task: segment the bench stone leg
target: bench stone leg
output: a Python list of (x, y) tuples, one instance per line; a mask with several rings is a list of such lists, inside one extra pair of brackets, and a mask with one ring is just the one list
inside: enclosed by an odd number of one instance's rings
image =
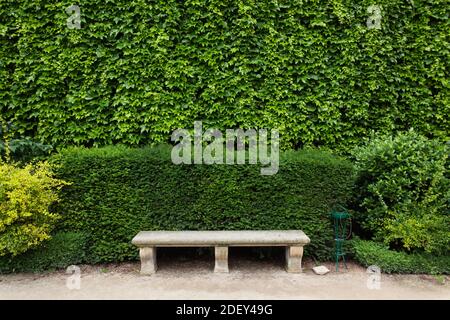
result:
[(219, 273), (227, 273), (229, 272), (228, 265), (228, 247), (226, 246), (216, 246), (215, 249), (215, 267), (214, 272)]
[(144, 248), (140, 248), (140, 252), (141, 268), (140, 273), (143, 275), (150, 275), (155, 273), (157, 269), (156, 256), (156, 247), (142, 247)]
[(290, 273), (301, 273), (302, 271), (301, 263), (302, 263), (303, 250), (303, 246), (290, 246), (286, 247), (286, 271)]

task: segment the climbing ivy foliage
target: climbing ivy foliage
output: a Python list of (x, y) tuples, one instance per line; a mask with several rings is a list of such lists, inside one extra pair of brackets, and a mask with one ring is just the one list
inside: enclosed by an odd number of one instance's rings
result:
[[(97, 146), (116, 143), (139, 145), (168, 140), (175, 128), (192, 128), (194, 120), (203, 120), (206, 126), (218, 128), (279, 128), (284, 148), (317, 145), (346, 150), (372, 132), (389, 133), (411, 128), (431, 138), (449, 140), (450, 89), (449, 78), (449, 0), (206, 0), (68, 0), (58, 1), (36, 0), (0, 0), (0, 106), (2, 115), (14, 124), (18, 134), (30, 136), (48, 144)], [(80, 6), (81, 28), (68, 28), (66, 8), (72, 5)], [(367, 9), (374, 5), (380, 8), (379, 28), (370, 28), (372, 12)]]

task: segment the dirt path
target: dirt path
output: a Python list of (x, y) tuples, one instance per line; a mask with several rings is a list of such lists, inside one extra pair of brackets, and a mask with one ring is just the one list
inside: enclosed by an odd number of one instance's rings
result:
[[(381, 275), (381, 286), (379, 290), (367, 288), (368, 275), (365, 269), (355, 264), (351, 264), (347, 272), (338, 273), (332, 272), (324, 276), (315, 275), (311, 270), (312, 262), (305, 262), (305, 272), (301, 274), (289, 274), (284, 271), (281, 263), (273, 261), (262, 261), (240, 259), (236, 261), (230, 261), (230, 274), (212, 274), (212, 261), (195, 261), (189, 259), (185, 261), (161, 261), (158, 273), (152, 276), (142, 276), (138, 275), (139, 263), (127, 263), (116, 265), (92, 266), (81, 266), (81, 286), (79, 290), (67, 288), (66, 281), (69, 276), (62, 271), (44, 274), (28, 274), (0, 275), (0, 299), (450, 299), (450, 277), (440, 278), (421, 275)], [(326, 264), (332, 270), (333, 264)]]

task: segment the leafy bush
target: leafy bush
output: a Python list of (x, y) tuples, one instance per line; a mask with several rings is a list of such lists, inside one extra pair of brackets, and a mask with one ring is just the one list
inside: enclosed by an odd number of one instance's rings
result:
[(58, 215), (49, 211), (49, 206), (58, 201), (57, 189), (64, 185), (63, 181), (55, 179), (52, 175), (51, 167), (48, 163), (44, 162), (33, 165), (29, 164), (22, 168), (12, 164), (8, 164), (0, 162), (0, 256), (11, 254), (12, 255), (18, 255), (39, 244), (50, 237), (50, 233), (54, 228)]
[[(25, 162), (32, 160), (40, 159), (42, 160), (49, 155), (53, 150), (53, 146), (33, 141), (31, 138), (19, 135), (17, 131), (13, 130), (14, 126), (10, 123), (6, 123), (0, 114), (0, 158), (5, 158), (8, 162), (11, 160)], [(16, 133), (13, 136), (12, 133)]]
[(63, 233), (61, 232), (54, 235), (50, 239), (43, 242), (37, 247), (26, 252), (26, 253), (13, 257), (0, 257), (0, 273), (21, 272), (40, 272), (55, 269), (64, 268), (70, 265), (77, 264), (83, 262), (87, 238), (84, 234), (78, 233)]
[(337, 203), (345, 203), (350, 196), (353, 183), (353, 167), (351, 163), (324, 152), (314, 151), (287, 152), (280, 155), (280, 172), (271, 176), (262, 176), (258, 165), (173, 165), (170, 158), (170, 148), (164, 146), (156, 148), (131, 149), (124, 147), (110, 147), (95, 149), (78, 148), (66, 150), (52, 158), (58, 165), (57, 176), (72, 183), (63, 190), (57, 210), (63, 216), (58, 230), (90, 233), (91, 243), (87, 253), (87, 261), (92, 263), (136, 259), (137, 251), (130, 241), (140, 230), (225, 230), (302, 229), (311, 239), (311, 244), (305, 248), (305, 254), (328, 260), (333, 249), (333, 230), (329, 214), (330, 208)]
[(430, 253), (441, 254), (446, 252), (450, 246), (450, 220), (449, 209), (450, 187), (449, 180), (445, 177), (448, 152), (444, 145), (434, 140), (430, 140), (412, 131), (392, 137), (375, 138), (367, 146), (357, 149), (355, 153), (358, 176), (356, 186), (357, 198), (360, 210), (359, 221), (363, 227), (372, 232), (375, 240), (384, 242), (398, 248), (405, 248), (409, 250), (422, 249)]
[[(177, 128), (190, 128), (194, 120), (200, 119), (217, 128), (280, 128), (284, 148), (306, 145), (323, 145), (341, 150), (356, 144), (371, 130), (388, 133), (413, 127), (421, 133), (445, 141), (449, 139), (449, 116), (448, 72), (450, 68), (448, 31), (450, 27), (448, 0), (358, 0), (208, 1), (180, 1), (78, 0), (81, 17), (81, 29), (68, 29), (66, 10), (74, 1), (2, 0), (0, 6), (0, 113), (18, 125), (16, 131), (53, 145), (109, 145), (115, 143), (142, 145), (152, 142), (167, 141), (168, 133)], [(369, 18), (368, 7), (374, 4), (381, 6), (381, 29), (369, 29), (366, 24)]]
[[(17, 161), (26, 162), (35, 159), (42, 159), (50, 155), (51, 151), (54, 150), (52, 146), (33, 141), (29, 138), (22, 138), (18, 139), (11, 139), (7, 144), (9, 148), (10, 152), (11, 159)], [(2, 141), (0, 141), (0, 156), (6, 154), (5, 149), (5, 143)]]
[(439, 274), (450, 274), (450, 255), (436, 256), (428, 254), (408, 254), (404, 252), (400, 252), (391, 250), (381, 244), (372, 241), (358, 240), (352, 240), (351, 242), (354, 256), (355, 259), (363, 265), (367, 267), (371, 265), (376, 265), (380, 268), (382, 272), (389, 273), (416, 273)]

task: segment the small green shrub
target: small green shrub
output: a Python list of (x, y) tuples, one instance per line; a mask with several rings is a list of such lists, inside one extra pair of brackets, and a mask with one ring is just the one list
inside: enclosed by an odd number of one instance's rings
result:
[(22, 168), (12, 164), (8, 164), (0, 162), (0, 256), (11, 254), (16, 255), (23, 253), (29, 249), (35, 247), (50, 237), (50, 233), (54, 228), (58, 215), (49, 211), (49, 206), (59, 200), (57, 192), (65, 183), (53, 177), (51, 167), (48, 163), (44, 162), (33, 165), (29, 164)]
[(50, 240), (45, 241), (35, 248), (30, 250), (23, 254), (13, 257), (0, 257), (0, 273), (23, 272), (40, 272), (55, 269), (64, 268), (70, 265), (83, 262), (85, 255), (85, 249), (88, 237), (81, 233), (72, 233), (74, 232), (64, 233), (60, 232), (52, 236)]
[[(53, 149), (52, 146), (36, 142), (27, 137), (25, 138), (15, 139), (11, 139), (8, 146), (10, 150), (10, 155), (12, 160), (24, 162), (30, 161), (34, 159), (43, 159), (49, 156)], [(5, 148), (5, 143), (0, 140), (0, 154), (6, 155)]]
[(258, 165), (174, 165), (171, 161), (169, 147), (133, 149), (122, 147), (108, 147), (96, 149), (75, 148), (63, 151), (52, 159), (59, 164), (57, 174), (59, 178), (69, 181), (71, 185), (63, 189), (62, 200), (57, 207), (63, 218), (58, 229), (66, 231), (87, 232), (93, 236), (87, 254), (87, 261), (92, 263), (124, 260), (137, 258), (137, 251), (130, 241), (140, 230), (233, 230), (302, 229), (311, 239), (311, 244), (305, 247), (305, 254), (321, 259), (330, 259), (333, 248), (333, 230), (329, 214), (330, 208), (337, 203), (345, 204), (351, 194), (353, 183), (353, 167), (351, 163), (324, 152), (314, 151), (285, 152), (280, 155), (280, 168), (277, 174), (270, 176), (262, 176)]
[(371, 265), (376, 265), (380, 268), (382, 272), (389, 273), (416, 273), (439, 274), (450, 274), (450, 255), (436, 256), (428, 254), (409, 254), (405, 252), (401, 252), (390, 250), (385, 246), (379, 243), (357, 239), (351, 241), (353, 256), (358, 262), (367, 267)]
[(398, 249), (402, 248), (411, 251), (425, 251), (429, 253), (442, 254), (446, 252), (450, 246), (450, 218), (449, 211), (450, 187), (449, 180), (445, 177), (448, 152), (445, 146), (435, 140), (430, 140), (412, 131), (392, 137), (375, 138), (367, 145), (356, 150), (355, 155), (358, 174), (356, 185), (356, 197), (359, 207), (358, 222), (367, 230), (373, 233), (374, 240), (382, 242)]
[[(53, 150), (52, 146), (34, 141), (30, 138), (19, 134), (13, 130), (14, 126), (5, 122), (0, 115), (0, 158), (5, 158), (8, 163), (10, 160), (23, 162), (27, 162), (38, 159), (43, 160), (49, 156)], [(16, 133), (11, 137), (11, 132)]]

